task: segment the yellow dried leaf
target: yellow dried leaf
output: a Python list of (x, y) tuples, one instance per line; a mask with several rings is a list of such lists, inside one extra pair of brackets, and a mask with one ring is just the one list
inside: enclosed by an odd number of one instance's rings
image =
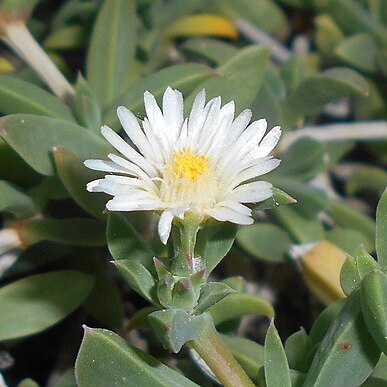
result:
[(13, 72), (14, 71), (14, 67), (13, 66), (9, 61), (4, 58), (0, 58), (0, 75), (8, 74)]
[(166, 31), (167, 38), (173, 38), (187, 36), (203, 35), (216, 36), (232, 39), (236, 39), (238, 36), (237, 30), (234, 24), (229, 20), (221, 16), (209, 14), (198, 14), (194, 15), (186, 16), (178, 19), (169, 26)]
[(343, 264), (346, 258), (346, 253), (335, 245), (327, 241), (320, 241), (314, 245), (314, 247), (301, 255), (298, 265), (300, 269), (305, 281), (311, 290), (323, 303), (327, 305), (341, 298), (346, 297), (340, 285), (340, 272)]

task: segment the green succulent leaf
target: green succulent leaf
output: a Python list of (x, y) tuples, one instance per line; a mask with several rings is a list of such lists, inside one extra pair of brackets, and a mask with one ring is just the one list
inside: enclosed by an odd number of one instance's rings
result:
[(28, 246), (43, 240), (50, 241), (79, 246), (102, 246), (106, 245), (105, 230), (105, 223), (99, 220), (83, 218), (70, 218), (66, 219), (35, 219), (23, 221), (18, 224), (18, 231), (21, 238)]
[(87, 274), (75, 271), (70, 271), (65, 270), (35, 275), (18, 280), (0, 288), (0, 308), (2, 312), (0, 316), (0, 341), (14, 339), (34, 334), (42, 331), (52, 326), (63, 319), (81, 305), (92, 289), (93, 283), (93, 277)]
[[(324, 337), (320, 343), (306, 377), (304, 384), (306, 386), (325, 386), (334, 384), (345, 386), (361, 385), (371, 373), (379, 359), (380, 351), (375, 343), (370, 336), (362, 316), (361, 310), (360, 293), (355, 291), (346, 301), (344, 306), (335, 318)], [(351, 375), (350, 379), (347, 375)]]
[(15, 218), (23, 218), (33, 216), (36, 212), (35, 204), (29, 196), (19, 188), (8, 182), (0, 180), (0, 212), (4, 212), (12, 214)]
[(119, 128), (119, 123), (116, 111), (118, 106), (122, 105), (128, 108), (136, 115), (141, 115), (144, 113), (143, 94), (147, 90), (153, 94), (156, 99), (160, 99), (167, 87), (170, 86), (179, 89), (185, 96), (189, 92), (204, 80), (214, 75), (213, 69), (205, 65), (190, 63), (185, 64), (180, 64), (164, 68), (149, 75), (131, 85), (129, 89), (114, 100), (114, 101), (104, 112), (102, 122), (115, 128)]
[(41, 88), (28, 82), (9, 76), (0, 76), (0, 112), (4, 114), (12, 114), (21, 113), (38, 115), (61, 119), (74, 123), (75, 123), (75, 119), (70, 109), (58, 98)]
[(206, 271), (205, 275), (209, 275), (212, 271), (228, 252), (231, 248), (234, 242), (237, 229), (236, 225), (229, 223), (218, 223), (216, 224), (205, 228), (199, 232), (195, 249), (195, 253), (200, 256), (205, 264)]
[(165, 387), (193, 387), (197, 385), (179, 373), (166, 366), (154, 358), (127, 343), (124, 339), (110, 331), (102, 329), (93, 329), (85, 327), (84, 337), (77, 358), (75, 372), (78, 386), (81, 387), (93, 386), (98, 387), (105, 387), (111, 384), (122, 387), (130, 385)]
[[(361, 75), (349, 68), (332, 68), (319, 74), (305, 78), (299, 85), (285, 100), (284, 111), (283, 115), (286, 120), (287, 126), (294, 126), (297, 121), (301, 118), (320, 112), (326, 104), (342, 97), (351, 96), (360, 96), (368, 94), (368, 86), (367, 82)], [(315, 92), (319, 89), (319, 93)]]
[(149, 322), (160, 341), (170, 350), (175, 353), (178, 353), (186, 342), (194, 340), (204, 331), (208, 324), (211, 323), (211, 318), (206, 314), (202, 314), (197, 316), (193, 316), (188, 312), (181, 309), (165, 309), (153, 312), (148, 316)]
[(55, 30), (45, 39), (43, 44), (46, 50), (74, 50), (81, 49), (85, 40), (86, 36), (86, 32), (84, 27), (80, 25), (71, 25)]
[(358, 271), (357, 262), (355, 258), (348, 256), (343, 265), (340, 274), (340, 283), (343, 290), (348, 297), (352, 292), (358, 288), (361, 283), (361, 278)]
[(198, 304), (195, 309), (195, 313), (199, 314), (211, 307), (229, 295), (235, 293), (235, 290), (233, 289), (225, 283), (219, 282), (208, 282), (203, 285), (201, 289), (200, 296), (198, 302)]
[[(220, 95), (224, 102), (234, 101), (236, 105), (236, 113), (240, 112), (244, 108), (250, 106), (259, 92), (269, 53), (266, 47), (253, 46), (242, 49), (232, 58), (216, 69), (216, 76), (209, 79), (198, 85), (196, 89), (189, 95), (186, 101), (186, 110), (192, 105), (194, 98), (201, 89), (205, 88), (207, 100)], [(245, 87), (241, 88), (242, 83)]]
[(264, 347), (261, 345), (251, 340), (241, 337), (236, 337), (225, 335), (220, 335), (221, 339), (228, 347), (235, 358), (245, 371), (249, 377), (253, 380), (253, 382), (257, 383), (259, 379), (259, 373), (264, 363)]
[(196, 55), (203, 58), (216, 65), (219, 65), (230, 59), (237, 53), (237, 49), (232, 45), (228, 43), (215, 39), (208, 38), (202, 37), (197, 37), (186, 40), (181, 46), (182, 50), (190, 54)]
[(369, 12), (368, 12), (363, 5), (355, 0), (313, 0), (314, 5), (318, 11), (326, 13), (331, 16), (343, 31), (355, 33), (360, 32), (370, 33), (372, 35), (382, 43), (386, 43), (387, 34), (387, 30), (383, 23), (376, 18)]
[(374, 39), (369, 34), (356, 34), (340, 42), (340, 44), (336, 47), (335, 52), (336, 57), (343, 61), (348, 65), (350, 65), (359, 70), (371, 73), (375, 73), (378, 69), (377, 62), (378, 47)]
[(159, 304), (156, 291), (156, 283), (155, 279), (149, 270), (142, 264), (138, 261), (131, 259), (124, 259), (120, 260), (116, 260), (112, 263), (116, 266), (120, 273), (132, 289), (149, 301), (155, 304)]
[(107, 235), (109, 250), (115, 260), (136, 260), (142, 263), (149, 269), (153, 269), (153, 261), (152, 259), (154, 255), (151, 249), (134, 227), (128, 218), (121, 214), (110, 213), (108, 218)]
[(236, 239), (238, 243), (243, 249), (254, 257), (272, 262), (286, 262), (286, 256), (291, 244), (291, 240), (286, 232), (278, 226), (272, 224), (259, 223), (241, 228), (238, 232)]
[(376, 250), (379, 263), (383, 270), (387, 271), (387, 190), (385, 190), (378, 204), (376, 215)]
[(297, 203), (297, 200), (292, 197), (288, 194), (280, 189), (276, 187), (273, 187), (272, 190), (273, 195), (268, 199), (265, 200), (257, 205), (256, 205), (254, 209), (258, 211), (271, 209), (279, 207), (283, 205), (292, 204)]
[(304, 372), (306, 369), (307, 360), (309, 355), (311, 351), (311, 343), (310, 339), (302, 327), (300, 330), (292, 334), (286, 341), (284, 346), (287, 359), (290, 368), (299, 371)]
[(364, 319), (367, 325), (368, 330), (381, 350), (387, 355), (387, 276), (378, 269), (375, 269), (365, 276), (361, 285), (361, 302)]
[(265, 378), (267, 387), (285, 386), (292, 387), (289, 366), (286, 356), (285, 351), (278, 333), (272, 321), (266, 335), (264, 349), (264, 366)]
[(364, 234), (356, 230), (353, 230), (349, 228), (334, 228), (336, 229), (330, 230), (326, 233), (326, 240), (330, 241), (350, 255), (354, 256), (357, 252), (359, 247), (367, 238)]
[(101, 119), (102, 112), (96, 96), (86, 81), (81, 75), (78, 78), (75, 96), (74, 97), (74, 108), (75, 114), (80, 123), (84, 126), (99, 134), (100, 132), (100, 128), (102, 121), (102, 117)]
[(226, 321), (249, 314), (262, 315), (270, 317), (274, 317), (274, 310), (270, 303), (259, 297), (254, 295), (235, 293), (237, 294), (232, 294), (218, 302), (209, 309), (211, 313), (215, 326), (224, 321)]
[(292, 202), (297, 204), (291, 209), (295, 209), (303, 215), (309, 218), (313, 218), (320, 212), (324, 210), (328, 202), (328, 198), (327, 194), (324, 190), (314, 187), (309, 184), (289, 178), (281, 173), (281, 176), (272, 176), (267, 179), (272, 183), (287, 192), (295, 198)]
[(334, 50), (341, 41), (343, 40), (344, 36), (341, 30), (330, 16), (326, 14), (321, 14), (315, 18), (316, 32), (315, 41), (318, 48), (324, 55), (328, 56), (332, 56)]
[(86, 184), (91, 181), (102, 177), (101, 173), (89, 170), (84, 165), (82, 159), (66, 148), (59, 146), (54, 149), (54, 157), (56, 169), (59, 177), (62, 183), (70, 195), (80, 207), (93, 216), (102, 220), (107, 218), (103, 213), (108, 197), (102, 193), (91, 193), (86, 190)]
[(372, 251), (376, 245), (374, 243), (376, 226), (374, 221), (370, 217), (348, 204), (343, 201), (335, 199), (331, 199), (328, 203), (326, 210), (331, 218), (336, 222), (339, 226), (356, 230), (363, 234), (365, 238), (363, 242), (367, 251)]
[(319, 221), (315, 219), (310, 219), (305, 217), (298, 213), (295, 209), (294, 209), (287, 206), (279, 208), (272, 211), (273, 216), (277, 219), (280, 224), (286, 229), (293, 239), (299, 243), (306, 243), (318, 241), (324, 239), (324, 231), (323, 227)]
[(281, 156), (281, 164), (276, 172), (281, 175), (296, 180), (305, 180), (314, 177), (325, 169), (326, 165), (325, 158), (326, 160), (325, 148), (324, 144), (314, 139), (307, 137), (303, 137), (294, 142), (290, 146)]
[(98, 157), (104, 157), (109, 151), (109, 147), (106, 142), (84, 128), (72, 123), (58, 119), (24, 114), (16, 114), (0, 118), (0, 134), (9, 145), (33, 168), (40, 173), (44, 175), (54, 175), (55, 171), (52, 159), (52, 152), (55, 147), (61, 146), (67, 148), (83, 160), (87, 158)]
[(243, 19), (247, 20), (267, 32), (276, 35), (281, 35), (285, 33), (287, 29), (287, 24), (285, 15), (282, 9), (274, 2), (267, 0), (239, 0), (237, 4), (234, 0), (209, 0), (207, 5), (209, 9), (221, 14), (233, 20)]
[(94, 26), (88, 53), (87, 58), (86, 70), (88, 82), (104, 106), (109, 105), (122, 91), (122, 83), (130, 69), (133, 62), (136, 46), (136, 31), (137, 21), (134, 1), (130, 0), (110, 0), (104, 2), (101, 8)]

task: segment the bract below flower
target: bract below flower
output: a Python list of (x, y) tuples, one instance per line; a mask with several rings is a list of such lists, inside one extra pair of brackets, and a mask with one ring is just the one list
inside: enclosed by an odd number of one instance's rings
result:
[(252, 112), (247, 108), (234, 119), (235, 106), (233, 100), (221, 108), (221, 97), (211, 99), (206, 105), (204, 89), (197, 95), (188, 118), (183, 118), (183, 97), (181, 93), (168, 87), (164, 93), (161, 110), (152, 94), (145, 92), (144, 97), (146, 116), (140, 125), (134, 114), (124, 107), (119, 107), (117, 113), (123, 128), (133, 144), (132, 146), (106, 125), (101, 128), (102, 134), (120, 154), (108, 154), (109, 160), (86, 160), (85, 164), (88, 168), (110, 173), (103, 178), (91, 182), (86, 186), (89, 192), (104, 192), (114, 197), (105, 206), (110, 211), (132, 211), (153, 210), (161, 213), (158, 229), (162, 243), (167, 243), (174, 216), (183, 219), (187, 214), (204, 219), (211, 217), (220, 221), (227, 221), (238, 224), (252, 224), (251, 209), (241, 203), (254, 203), (262, 201), (272, 196), (272, 185), (264, 181), (251, 181), (277, 167), (281, 161), (268, 156), (279, 140), (281, 132), (280, 127), (276, 126), (265, 136), (267, 121), (263, 119), (250, 123)]

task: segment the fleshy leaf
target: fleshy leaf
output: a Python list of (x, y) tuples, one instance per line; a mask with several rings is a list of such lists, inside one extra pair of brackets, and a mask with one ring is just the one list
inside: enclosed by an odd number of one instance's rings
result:
[(75, 119), (69, 108), (58, 98), (41, 88), (25, 81), (9, 76), (2, 76), (0, 79), (0, 112), (6, 115), (19, 113), (32, 114), (62, 119), (75, 123)]
[(27, 277), (0, 288), (0, 307), (1, 311), (0, 318), (0, 340), (9, 340), (34, 334), (50, 327), (64, 318), (76, 309), (85, 299), (92, 289), (93, 283), (93, 279), (90, 275), (75, 271), (57, 271)]
[(103, 104), (106, 105), (110, 103), (120, 94), (123, 81), (132, 64), (135, 52), (136, 44), (136, 28), (137, 24), (134, 0), (110, 0), (103, 3), (94, 26), (87, 58), (87, 79), (93, 89)]
[(29, 164), (38, 172), (45, 175), (54, 175), (55, 173), (51, 154), (54, 148), (58, 146), (62, 146), (67, 148), (78, 156), (83, 159), (95, 157), (104, 157), (109, 151), (109, 147), (103, 140), (84, 128), (66, 121), (47, 117), (22, 114), (16, 114), (0, 118), (0, 134), (11, 147)]
[(77, 359), (75, 372), (77, 381), (79, 387), (86, 387), (90, 386), (99, 387), (105, 387), (110, 385), (123, 386), (133, 385), (144, 386), (167, 387), (193, 387), (197, 385), (179, 373), (166, 366), (154, 358), (127, 343), (123, 338), (110, 331), (102, 329), (92, 329), (85, 326), (85, 333)]
[(266, 260), (270, 262), (282, 262), (286, 261), (286, 256), (291, 244), (291, 240), (286, 232), (278, 226), (270, 224), (259, 223), (241, 228), (238, 232), (236, 239), (240, 246), (248, 253), (257, 258)]
[(284, 348), (278, 333), (272, 321), (266, 335), (264, 349), (264, 364), (265, 378), (267, 387), (274, 387), (278, 386), (291, 387), (291, 380), (289, 367)]
[(387, 276), (378, 269), (375, 269), (365, 276), (361, 285), (361, 302), (364, 319), (367, 325), (369, 332), (381, 350), (387, 355)]
[(371, 373), (379, 359), (380, 351), (375, 343), (372, 339), (369, 334), (361, 313), (361, 305), (359, 292), (354, 292), (348, 299), (344, 306), (335, 318), (320, 344), (314, 357), (306, 377), (305, 385), (320, 387), (336, 384), (344, 387), (348, 386), (361, 385)]
[(13, 185), (6, 181), (0, 181), (0, 212), (5, 212), (13, 214), (16, 218), (20, 218), (32, 216), (35, 214), (36, 210), (35, 206), (33, 202), (30, 197), (19, 188)]

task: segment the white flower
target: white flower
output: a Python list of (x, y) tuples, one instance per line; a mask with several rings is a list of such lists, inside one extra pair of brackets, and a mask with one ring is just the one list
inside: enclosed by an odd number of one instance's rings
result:
[(185, 214), (191, 214), (204, 220), (209, 217), (238, 224), (253, 224), (251, 209), (241, 203), (260, 202), (272, 196), (272, 184), (262, 181), (250, 181), (278, 167), (280, 161), (268, 156), (278, 142), (281, 132), (280, 127), (275, 127), (264, 137), (268, 122), (264, 118), (249, 124), (252, 114), (247, 108), (234, 119), (234, 102), (232, 101), (221, 107), (221, 97), (216, 97), (206, 104), (204, 89), (196, 96), (188, 119), (183, 119), (183, 98), (181, 93), (168, 87), (164, 93), (161, 111), (152, 93), (144, 92), (144, 99), (146, 114), (141, 128), (136, 117), (126, 107), (119, 107), (117, 113), (123, 128), (133, 144), (128, 143), (110, 128), (104, 125), (101, 129), (102, 134), (121, 155), (108, 154), (109, 160), (86, 160), (85, 164), (88, 168), (111, 173), (100, 179), (90, 182), (86, 189), (91, 192), (104, 192), (114, 197), (105, 205), (109, 211), (128, 211), (153, 210), (161, 213), (158, 229), (161, 240), (165, 244), (168, 239), (174, 217), (184, 218)]

